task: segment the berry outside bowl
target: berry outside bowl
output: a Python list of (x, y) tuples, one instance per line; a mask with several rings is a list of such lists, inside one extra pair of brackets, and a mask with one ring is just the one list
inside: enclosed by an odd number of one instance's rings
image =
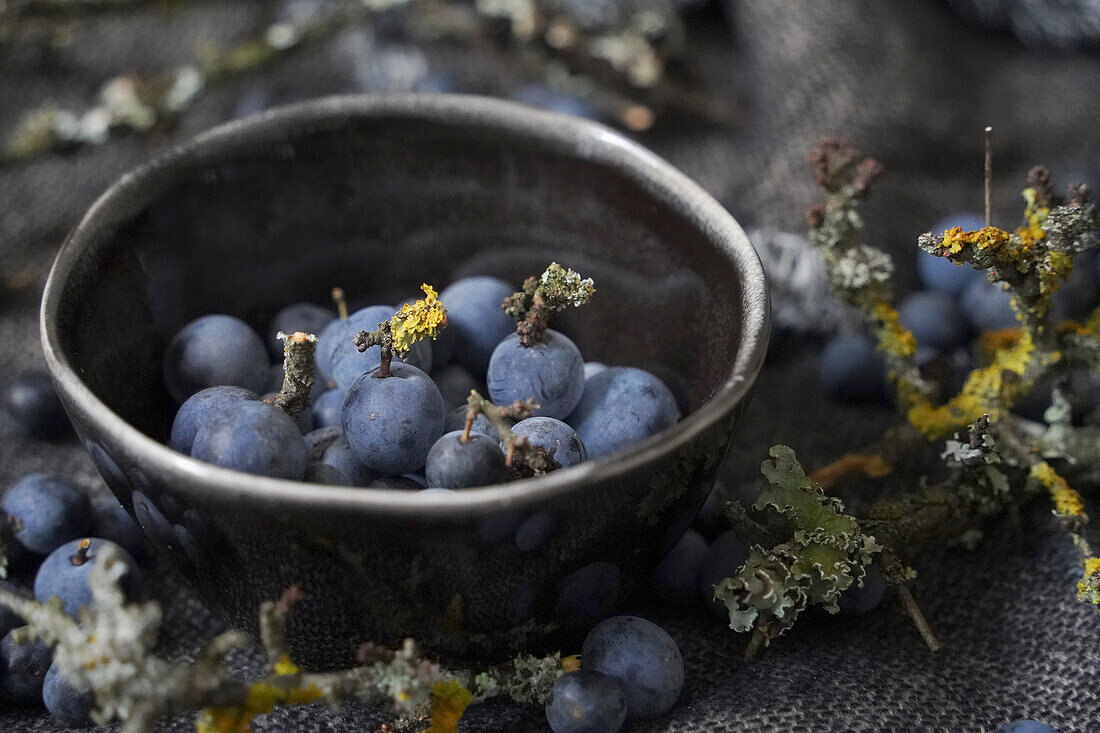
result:
[[(690, 522), (712, 485), (765, 354), (770, 316), (764, 272), (743, 230), (715, 200), (668, 164), (602, 125), (478, 97), (398, 95), (328, 98), (276, 110), (214, 129), (124, 176), (95, 203), (61, 248), (45, 288), (40, 320), (46, 359), (67, 412), (106, 481), (152, 542), (233, 625), (256, 632), (258, 606), (294, 584), (305, 594), (288, 618), (288, 636), (295, 661), (317, 669), (346, 663), (363, 640), (395, 642), (410, 635), (436, 654), (488, 658), (567, 643), (642, 587), (657, 561)], [(644, 367), (668, 382), (686, 415), (681, 422), (628, 450), (535, 479), (445, 494), (324, 486), (252, 476), (202, 463), (164, 446), (173, 409), (161, 376), (165, 345), (181, 325), (203, 314), (238, 315), (264, 333), (272, 313), (289, 302), (324, 302), (336, 284), (360, 301), (396, 302), (426, 281), (440, 287), (470, 273), (497, 275), (517, 284), (554, 260), (594, 278), (598, 292), (591, 305), (565, 314), (554, 326), (571, 336), (589, 360)]]

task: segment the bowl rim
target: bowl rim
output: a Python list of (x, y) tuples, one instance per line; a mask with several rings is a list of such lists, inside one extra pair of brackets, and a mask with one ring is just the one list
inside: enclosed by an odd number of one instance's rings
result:
[[(307, 506), (314, 510), (355, 508), (394, 517), (438, 519), (487, 514), (529, 505), (551, 496), (561, 496), (640, 467), (658, 456), (670, 454), (727, 416), (749, 392), (764, 361), (770, 328), (770, 304), (765, 274), (758, 255), (739, 224), (709, 193), (661, 158), (602, 124), (493, 98), (468, 95), (398, 93), (325, 97), (280, 107), (250, 117), (222, 124), (175, 146), (118, 178), (93, 204), (63, 242), (46, 281), (40, 311), (40, 330), (47, 367), (66, 404), (72, 404), (96, 431), (107, 434), (139, 468), (168, 473), (188, 493), (223, 503), (244, 501), (281, 510)], [(247, 150), (258, 144), (289, 142), (299, 136), (336, 128), (349, 121), (408, 117), (445, 125), (474, 125), (508, 140), (526, 142), (618, 171), (650, 195), (675, 209), (724, 252), (742, 278), (742, 313), (739, 343), (728, 379), (708, 401), (672, 426), (626, 450), (539, 477), (453, 492), (424, 492), (332, 486), (250, 475), (207, 464), (178, 452), (137, 430), (87, 388), (62, 349), (56, 315), (65, 285), (99, 231), (129, 217), (146, 206), (175, 170), (217, 160), (219, 155)]]

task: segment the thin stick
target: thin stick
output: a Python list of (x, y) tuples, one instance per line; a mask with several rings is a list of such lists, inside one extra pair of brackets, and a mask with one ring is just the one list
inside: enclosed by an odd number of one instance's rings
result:
[(339, 318), (342, 320), (348, 320), (348, 311), (344, 291), (338, 287), (334, 287), (332, 291), (331, 297), (337, 308)]
[(744, 660), (749, 661), (754, 659), (762, 645), (766, 645), (768, 636), (766, 630), (759, 626), (754, 627), (754, 628), (748, 644), (744, 652)]
[(984, 128), (984, 198), (985, 226), (987, 227), (991, 226), (991, 198), (992, 176), (992, 127), (988, 126)]
[(920, 609), (916, 600), (907, 586), (901, 585), (896, 588), (899, 599), (905, 611), (931, 651), (938, 651), (942, 646)]

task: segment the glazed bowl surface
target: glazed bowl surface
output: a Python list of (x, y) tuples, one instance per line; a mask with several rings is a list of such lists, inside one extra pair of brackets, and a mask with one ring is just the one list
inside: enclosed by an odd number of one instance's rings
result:
[[(434, 652), (461, 657), (492, 657), (566, 643), (643, 586), (656, 562), (683, 531), (708, 494), (764, 357), (770, 321), (766, 282), (758, 258), (738, 224), (704, 191), (654, 155), (598, 124), (477, 97), (399, 95), (326, 98), (269, 112), (215, 129), (124, 176), (97, 201), (62, 246), (47, 283), (40, 317), (48, 367), (78, 433), (108, 484), (155, 545), (232, 624), (256, 632), (258, 605), (293, 584), (305, 595), (288, 620), (290, 646), (297, 662), (316, 669), (347, 663), (362, 640), (395, 642), (409, 635)], [(264, 332), (271, 315), (283, 305), (304, 300), (325, 303), (333, 286), (341, 286), (355, 303), (397, 302), (426, 282), (439, 288), (464, 275), (491, 274), (517, 284), (555, 260), (595, 279), (598, 292), (590, 306), (564, 314), (554, 326), (572, 337), (588, 360), (647, 368), (669, 383), (686, 416), (679, 424), (624, 452), (534, 479), (446, 494), (323, 486), (252, 476), (201, 463), (164, 446), (174, 409), (160, 376), (166, 342), (187, 321), (207, 313), (235, 314)]]

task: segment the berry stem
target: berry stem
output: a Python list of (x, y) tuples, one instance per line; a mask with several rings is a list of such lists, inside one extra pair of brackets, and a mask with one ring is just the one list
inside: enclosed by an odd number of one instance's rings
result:
[(369, 332), (361, 330), (353, 336), (353, 342), (361, 353), (366, 351), (370, 346), (380, 346), (380, 364), (374, 374), (375, 378), (386, 378), (392, 376), (391, 365), (395, 350), (394, 346), (391, 323), (387, 321), (379, 324), (377, 328)]
[(331, 295), (332, 300), (336, 307), (340, 320), (348, 320), (348, 310), (344, 291), (338, 287), (333, 287)]
[(88, 555), (90, 548), (90, 540), (86, 538), (79, 542), (76, 552), (69, 558), (73, 566), (82, 566), (89, 560)]
[(309, 405), (310, 393), (316, 379), (314, 356), (317, 338), (311, 334), (296, 332), (290, 335), (280, 332), (277, 337), (284, 342), (284, 380), (282, 388), (273, 400), (273, 404), (281, 409), (294, 419)]
[(470, 440), (470, 432), (473, 422), (479, 414), (484, 415), (496, 431), (505, 448), (507, 466), (520, 472), (523, 476), (540, 475), (561, 467), (551, 454), (538, 447), (531, 445), (527, 437), (518, 435), (511, 429), (511, 422), (526, 419), (540, 406), (531, 399), (517, 400), (507, 405), (498, 406), (478, 393), (477, 390), (471, 390), (467, 400), (466, 422), (461, 440), (466, 441)]
[(545, 341), (550, 316), (555, 312), (562, 310), (569, 306), (578, 307), (587, 303), (595, 292), (591, 278), (583, 278), (574, 271), (552, 262), (540, 276), (526, 278), (521, 289), (503, 300), (502, 309), (517, 322), (516, 331), (523, 346), (531, 346)]

